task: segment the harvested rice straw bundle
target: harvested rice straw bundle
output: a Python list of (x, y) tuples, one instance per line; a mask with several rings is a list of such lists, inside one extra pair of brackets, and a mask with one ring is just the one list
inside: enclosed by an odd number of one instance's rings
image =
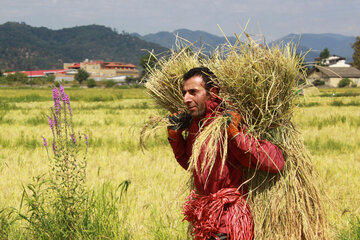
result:
[[(222, 98), (232, 103), (231, 108), (237, 111), (242, 116), (243, 122), (251, 136), (262, 138), (276, 144), (282, 149), (285, 159), (285, 165), (282, 174), (273, 175), (255, 170), (250, 170), (246, 173), (248, 177), (247, 184), (249, 192), (248, 198), (254, 217), (256, 239), (328, 239), (328, 225), (323, 203), (317, 186), (316, 177), (307, 152), (296, 130), (291, 121), (295, 105), (298, 76), (301, 70), (302, 59), (296, 55), (296, 49), (291, 45), (281, 47), (275, 46), (268, 48), (261, 45), (249, 38), (247, 43), (242, 43), (238, 40), (238, 45), (234, 46), (229, 45), (224, 53), (217, 52), (209, 61), (207, 65), (218, 78), (214, 81), (220, 88)], [(204, 138), (212, 136), (201, 136)]]

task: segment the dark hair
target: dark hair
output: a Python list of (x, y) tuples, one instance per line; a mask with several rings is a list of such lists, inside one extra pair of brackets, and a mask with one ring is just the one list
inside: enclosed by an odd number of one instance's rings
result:
[(205, 84), (205, 88), (208, 92), (212, 87), (218, 87), (214, 84), (213, 79), (217, 79), (216, 78), (215, 74), (208, 68), (206, 67), (198, 67), (190, 70), (186, 73), (184, 74), (183, 78), (184, 82), (194, 76), (201, 76)]

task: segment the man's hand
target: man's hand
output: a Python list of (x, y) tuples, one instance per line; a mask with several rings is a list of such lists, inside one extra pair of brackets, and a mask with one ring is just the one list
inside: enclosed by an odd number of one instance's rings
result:
[(168, 128), (170, 130), (178, 131), (182, 131), (189, 127), (190, 125), (191, 119), (191, 115), (184, 112), (179, 111), (179, 112), (169, 115), (168, 118), (171, 124)]
[(230, 139), (233, 139), (238, 133), (239, 135), (239, 126), (241, 122), (241, 116), (237, 113), (233, 111), (228, 111), (223, 115), (229, 117), (228, 122), (227, 132)]

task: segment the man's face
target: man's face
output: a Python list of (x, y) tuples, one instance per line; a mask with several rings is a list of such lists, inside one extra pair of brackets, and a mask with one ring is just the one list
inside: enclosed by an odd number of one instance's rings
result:
[(205, 84), (201, 76), (193, 76), (184, 82), (184, 86), (183, 91), (184, 102), (187, 106), (190, 113), (193, 118), (200, 118), (204, 116), (206, 111), (206, 101), (210, 99), (210, 94), (206, 91), (205, 86)]

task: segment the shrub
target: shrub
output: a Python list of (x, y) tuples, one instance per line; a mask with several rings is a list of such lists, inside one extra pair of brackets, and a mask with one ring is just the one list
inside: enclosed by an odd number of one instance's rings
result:
[(55, 80), (55, 75), (50, 75), (46, 77), (46, 81), (49, 82), (54, 82)]
[(20, 82), (24, 84), (26, 84), (28, 80), (28, 79), (27, 75), (21, 72), (15, 72), (17, 73), (7, 75), (6, 78), (8, 82)]
[(325, 81), (323, 80), (317, 79), (312, 82), (312, 83), (314, 86), (318, 86), (325, 85)]
[(338, 84), (339, 89), (340, 88), (344, 87), (349, 86), (352, 81), (348, 78), (343, 78), (343, 80), (342, 78)]
[(87, 83), (88, 88), (94, 88), (96, 85), (96, 81), (93, 79), (89, 79), (88, 78)]
[(106, 88), (110, 88), (114, 86), (115, 85), (115, 81), (113, 80), (107, 80), (106, 83)]

